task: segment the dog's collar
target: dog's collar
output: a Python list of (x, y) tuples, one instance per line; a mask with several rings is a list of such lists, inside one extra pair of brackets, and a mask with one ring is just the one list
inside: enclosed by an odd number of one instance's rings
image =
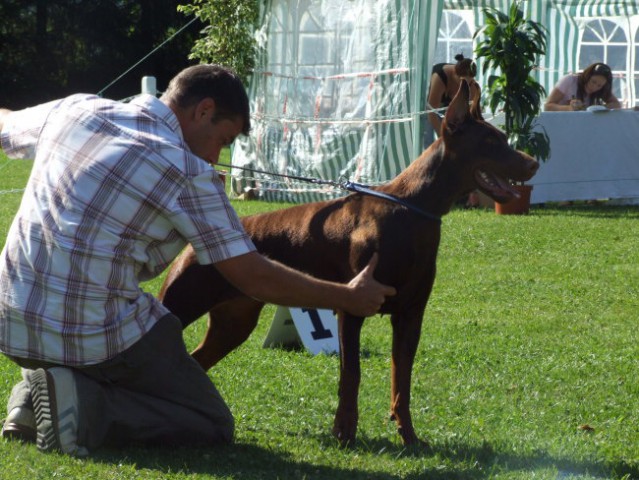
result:
[(340, 184), (340, 186), (346, 190), (379, 198), (401, 205), (411, 211), (427, 219), (441, 224), (441, 217), (435, 215), (425, 211), (397, 197), (372, 189), (360, 184), (348, 181)]

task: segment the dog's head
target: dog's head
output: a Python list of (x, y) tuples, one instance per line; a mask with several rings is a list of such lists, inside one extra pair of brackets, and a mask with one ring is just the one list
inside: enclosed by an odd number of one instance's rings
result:
[(513, 149), (508, 143), (506, 135), (500, 130), (483, 119), (481, 114), (480, 91), (476, 84), (470, 85), (463, 79), (460, 89), (448, 107), (442, 127), (442, 134), (446, 159), (454, 163), (460, 177), (460, 195), (476, 189), (480, 190), (498, 202), (503, 203), (518, 195), (511, 185), (511, 181), (526, 181), (533, 177), (539, 166), (538, 162), (526, 153)]

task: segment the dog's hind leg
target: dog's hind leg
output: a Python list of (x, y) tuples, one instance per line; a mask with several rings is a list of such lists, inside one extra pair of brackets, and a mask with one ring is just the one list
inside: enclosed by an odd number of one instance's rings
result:
[(193, 357), (206, 371), (246, 340), (257, 324), (260, 312), (264, 304), (248, 297), (238, 297), (216, 305), (209, 313), (208, 329), (202, 341), (192, 353)]
[(338, 394), (339, 402), (334, 421), (333, 434), (343, 447), (353, 445), (355, 441), (358, 419), (358, 395), (361, 375), (359, 353), (360, 355), (360, 336), (364, 318), (352, 316), (343, 312), (338, 312), (340, 351), (340, 373)]
[(421, 442), (416, 435), (412, 422), (410, 410), (410, 398), (412, 369), (419, 341), (424, 310), (423, 308), (409, 314), (392, 314), (391, 319), (393, 331), (391, 374), (391, 419), (395, 421), (404, 445), (411, 445), (421, 443), (427, 446), (427, 442)]

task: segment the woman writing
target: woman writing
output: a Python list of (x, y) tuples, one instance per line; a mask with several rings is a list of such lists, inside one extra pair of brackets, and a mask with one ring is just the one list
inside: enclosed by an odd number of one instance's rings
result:
[(545, 104), (545, 111), (573, 111), (582, 110), (591, 105), (604, 105), (608, 108), (621, 108), (620, 102), (612, 92), (612, 73), (610, 67), (603, 63), (594, 63), (578, 74), (567, 75), (560, 79), (551, 92)]

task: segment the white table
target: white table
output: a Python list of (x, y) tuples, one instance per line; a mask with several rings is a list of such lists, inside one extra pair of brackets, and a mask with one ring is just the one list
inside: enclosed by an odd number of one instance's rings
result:
[(537, 123), (545, 128), (551, 140), (551, 156), (546, 162), (542, 162), (538, 172), (529, 183), (534, 185), (530, 203), (541, 203), (551, 201), (590, 200), (591, 199), (633, 199), (639, 202), (639, 112), (628, 110), (599, 112), (542, 112)]

